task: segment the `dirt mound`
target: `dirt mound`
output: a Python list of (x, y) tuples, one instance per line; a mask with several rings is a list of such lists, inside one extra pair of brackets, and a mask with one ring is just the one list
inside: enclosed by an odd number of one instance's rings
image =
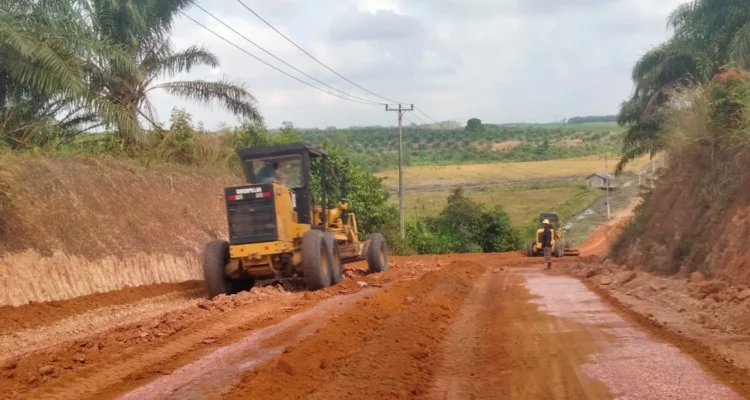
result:
[(9, 189), (10, 201), (0, 212), (0, 305), (19, 305), (31, 302), (45, 302), (144, 285), (187, 281), (201, 279), (198, 258), (205, 242), (225, 235), (224, 203), (218, 198), (224, 187), (238, 182), (237, 178), (226, 176), (203, 176), (187, 171), (180, 172), (167, 169), (148, 169), (112, 160), (98, 159), (64, 159), (33, 157), (18, 160), (17, 172), (18, 178)]

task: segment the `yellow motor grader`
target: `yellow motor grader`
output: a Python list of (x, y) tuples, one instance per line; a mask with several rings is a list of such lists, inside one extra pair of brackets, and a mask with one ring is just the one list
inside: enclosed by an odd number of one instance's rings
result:
[(553, 257), (574, 256), (579, 256), (580, 252), (571, 248), (573, 245), (565, 240), (565, 230), (561, 227), (562, 223), (556, 213), (542, 213), (539, 218), (541, 228), (536, 231), (535, 238), (527, 244), (527, 257), (533, 257), (543, 255), (543, 249), (541, 241), (544, 229), (542, 225), (543, 221), (548, 220), (553, 231), (552, 240)]
[[(257, 148), (237, 151), (247, 180), (247, 185), (225, 188), (224, 195), (228, 221), (228, 241), (214, 241), (207, 244), (204, 251), (203, 268), (206, 288), (210, 298), (223, 294), (230, 294), (252, 288), (256, 281), (302, 278), (309, 290), (319, 290), (342, 281), (343, 264), (366, 259), (370, 272), (379, 273), (388, 269), (388, 253), (386, 241), (381, 234), (375, 233), (366, 241), (360, 241), (355, 214), (349, 210), (348, 201), (344, 198), (331, 208), (332, 181), (337, 171), (327, 166), (327, 154), (322, 150), (301, 144)], [(320, 187), (319, 203), (315, 204), (312, 186)]]

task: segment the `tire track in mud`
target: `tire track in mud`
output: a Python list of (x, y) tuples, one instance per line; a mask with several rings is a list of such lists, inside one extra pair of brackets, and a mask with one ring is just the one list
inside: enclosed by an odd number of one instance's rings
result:
[(59, 320), (49, 325), (14, 332), (7, 334), (0, 334), (0, 363), (10, 358), (56, 346), (66, 341), (79, 339), (142, 320), (154, 318), (165, 313), (178, 311), (196, 305), (204, 295), (203, 288), (181, 291), (145, 299), (126, 304), (101, 307)]
[[(316, 301), (316, 296), (273, 294), (269, 290), (256, 293), (245, 293), (212, 301), (204, 300), (186, 309), (163, 314), (159, 317), (108, 330), (104, 332), (61, 344), (57, 347), (35, 352), (10, 360), (1, 369), (0, 392), (6, 393), (8, 398), (81, 398), (105, 389), (109, 385), (127, 387), (138, 386), (157, 376), (167, 373), (206, 351), (221, 344), (221, 340), (231, 340), (233, 336), (286, 318), (292, 311), (299, 310)], [(105, 391), (100, 397), (111, 397), (111, 393)]]
[(606, 388), (581, 373), (581, 366), (589, 350), (584, 344), (585, 338), (576, 338), (569, 334), (573, 329), (566, 322), (552, 318), (540, 312), (523, 286), (523, 279), (513, 272), (508, 272), (490, 264), (487, 271), (482, 277), (464, 303), (461, 314), (456, 320), (445, 339), (441, 364), (428, 398), (436, 400), (479, 399), (605, 399), (610, 397)]
[[(219, 349), (169, 374), (118, 398), (122, 400), (169, 399), (203, 398), (214, 397), (227, 391), (237, 383), (239, 375), (283, 353), (284, 349), (313, 334), (326, 324), (326, 318), (340, 311), (352, 303), (372, 294), (379, 289), (370, 289), (355, 294), (327, 299), (308, 310), (290, 317), (278, 324), (253, 332), (241, 340)], [(267, 347), (262, 346), (272, 338), (286, 334), (285, 340)]]
[[(392, 282), (401, 282), (413, 280), (448, 263), (445, 257), (395, 258), (396, 264), (382, 274), (368, 274), (357, 264), (353, 264), (347, 272), (347, 276), (341, 284), (319, 292), (286, 293), (277, 288), (258, 288), (232, 296), (221, 296), (213, 300), (198, 300), (185, 308), (154, 316), (147, 312), (137, 321), (120, 326), (111, 319), (101, 320), (101, 332), (86, 335), (85, 329), (100, 310), (75, 316), (61, 322), (79, 321), (81, 326), (72, 326), (78, 331), (84, 329), (80, 336), (71, 335), (55, 336), (56, 324), (40, 329), (40, 333), (54, 339), (55, 346), (29, 352), (0, 362), (0, 398), (86, 398), (85, 394), (92, 398), (112, 398), (144, 385), (164, 375), (169, 374), (214, 350), (246, 338), (249, 332), (279, 323), (328, 299), (340, 302), (341, 296), (360, 292), (367, 286), (382, 288)], [(142, 303), (124, 305), (133, 308), (133, 315), (138, 313)], [(160, 298), (152, 298), (158, 307)], [(23, 330), (10, 335), (24, 335)]]
[(266, 304), (259, 310), (257, 304), (234, 310), (187, 334), (166, 342), (161, 346), (121, 362), (82, 369), (73, 376), (60, 382), (52, 387), (33, 390), (25, 395), (31, 398), (45, 399), (92, 398), (109, 398), (118, 391), (117, 386), (128, 386), (128, 383), (137, 385), (141, 382), (147, 381), (149, 377), (163, 374), (162, 366), (168, 369), (168, 362), (187, 353), (196, 351), (200, 353), (207, 351), (206, 344), (219, 343), (219, 339), (242, 327), (262, 319), (277, 306), (273, 304)]
[(334, 318), (314, 335), (287, 349), (282, 355), (260, 367), (243, 375), (242, 382), (223, 399), (301, 399), (405, 398), (424, 395), (429, 391), (439, 358), (441, 343), (451, 322), (460, 311), (460, 305), (469, 294), (482, 270), (474, 264), (459, 261), (427, 274), (417, 280), (398, 283), (359, 302), (346, 313)]
[[(468, 392), (475, 384), (474, 380), (476, 379), (474, 368), (477, 362), (477, 356), (480, 352), (479, 344), (480, 336), (480, 328), (478, 321), (484, 312), (487, 305), (486, 298), (489, 292), (491, 274), (499, 271), (487, 270), (479, 279), (464, 303), (458, 317), (452, 326), (450, 332), (446, 338), (445, 348), (443, 354), (443, 362), (436, 375), (434, 385), (427, 397), (434, 399), (443, 399), (450, 400), (464, 398), (464, 394)], [(467, 375), (466, 371), (473, 371)]]

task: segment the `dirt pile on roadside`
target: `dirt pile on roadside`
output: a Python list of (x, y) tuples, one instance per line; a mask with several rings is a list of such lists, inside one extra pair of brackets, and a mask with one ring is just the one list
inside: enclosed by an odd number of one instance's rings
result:
[(591, 259), (566, 264), (570, 273), (609, 292), (631, 297), (637, 300), (657, 305), (683, 315), (690, 321), (711, 330), (728, 334), (745, 335), (750, 334), (750, 286), (731, 286), (726, 281), (706, 279), (700, 272), (693, 273), (688, 279), (676, 278), (667, 278), (618, 266), (612, 263), (601, 263)]
[(148, 284), (181, 282), (200, 279), (199, 255), (206, 241), (223, 236), (225, 231), (224, 204), (218, 197), (225, 186), (236, 184), (240, 179), (229, 176), (198, 175), (189, 171), (180, 172), (166, 169), (148, 169), (117, 161), (102, 159), (75, 159), (32, 157), (17, 159), (17, 178), (7, 191), (9, 200), (0, 212), (0, 305), (15, 305), (64, 299)]

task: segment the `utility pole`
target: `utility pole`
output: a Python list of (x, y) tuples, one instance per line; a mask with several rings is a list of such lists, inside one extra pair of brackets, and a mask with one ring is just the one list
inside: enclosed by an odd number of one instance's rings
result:
[(605, 156), (605, 168), (606, 190), (606, 195), (607, 215), (607, 219), (610, 220), (611, 219), (610, 202), (610, 180), (608, 170), (608, 156)]
[(386, 104), (386, 111), (393, 111), (398, 112), (399, 134), (399, 203), (400, 225), (400, 230), (401, 240), (405, 239), (405, 226), (404, 203), (403, 169), (403, 117), (405, 112), (410, 111), (414, 111), (414, 107), (411, 103), (410, 108), (406, 108), (399, 104), (397, 108), (393, 108)]

